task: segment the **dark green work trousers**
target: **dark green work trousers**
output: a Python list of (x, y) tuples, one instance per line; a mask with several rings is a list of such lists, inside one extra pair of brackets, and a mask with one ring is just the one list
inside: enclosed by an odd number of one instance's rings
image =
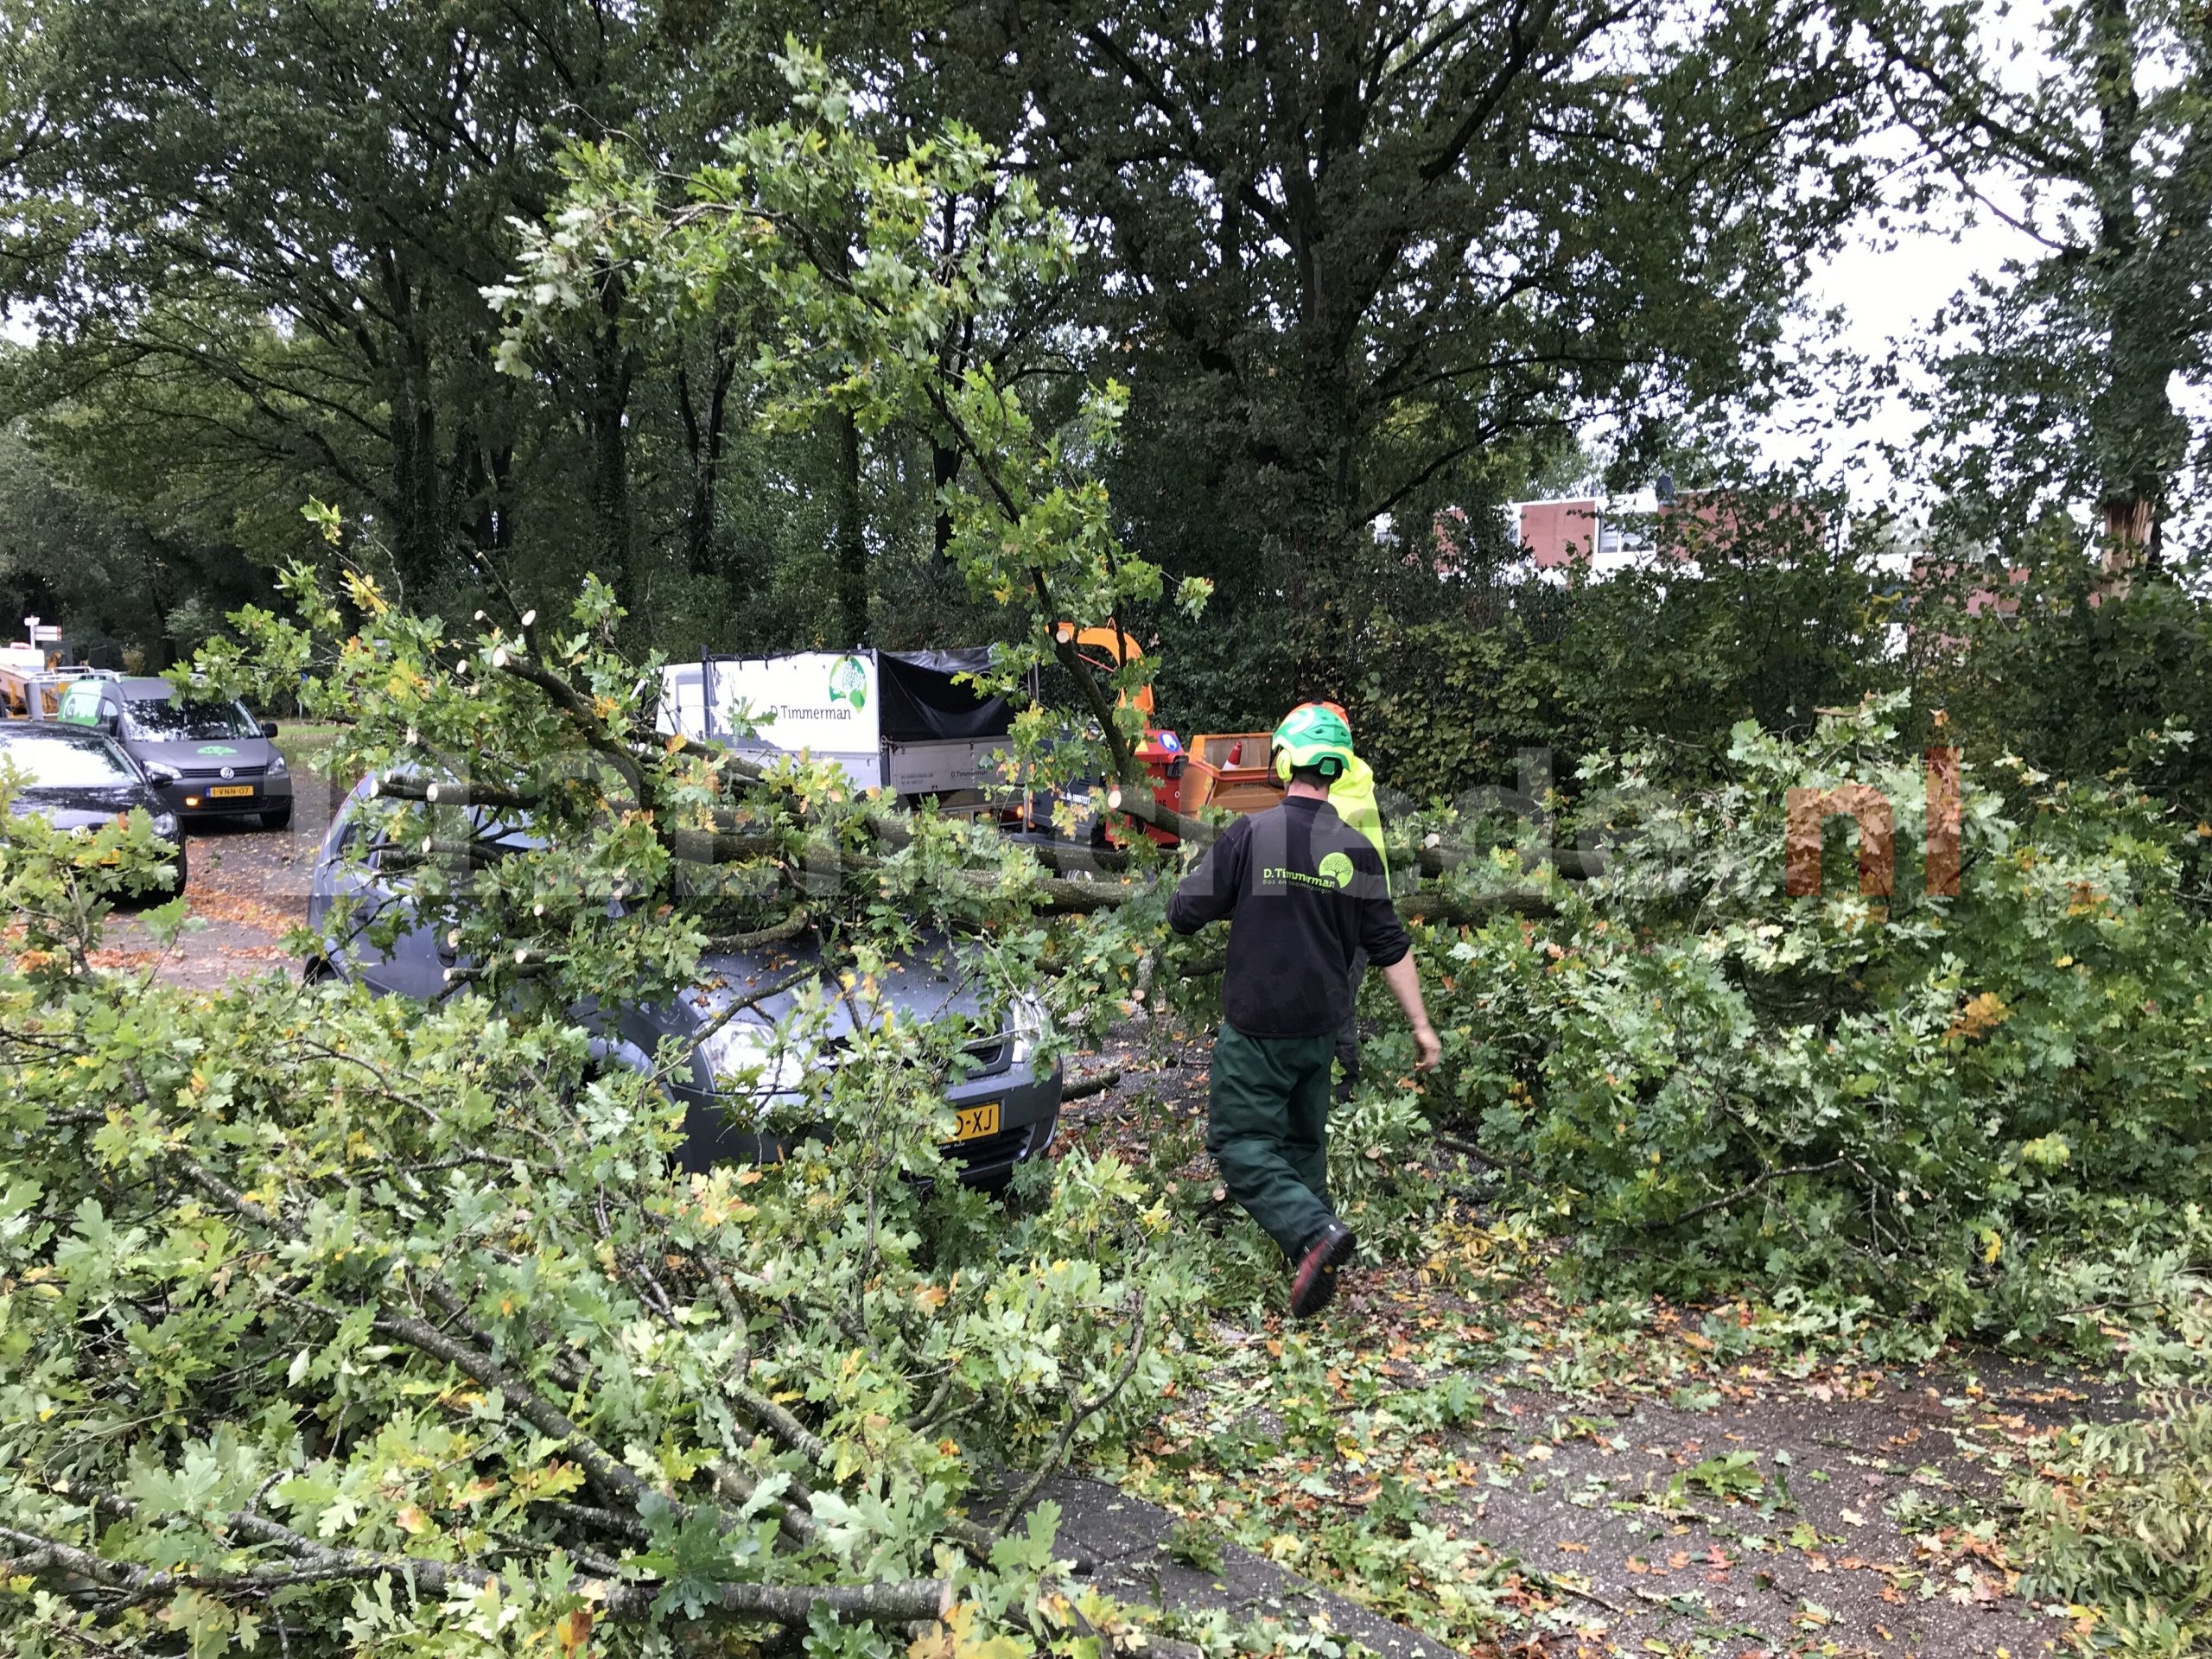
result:
[(1309, 1037), (1255, 1039), (1224, 1023), (1217, 1039), (1211, 1067), (1208, 1147), (1222, 1171), (1229, 1192), (1291, 1258), (1322, 1225), (1334, 1217), (1326, 1186), (1326, 1123), (1331, 1104), (1331, 1066), (1338, 1035), (1333, 1032)]

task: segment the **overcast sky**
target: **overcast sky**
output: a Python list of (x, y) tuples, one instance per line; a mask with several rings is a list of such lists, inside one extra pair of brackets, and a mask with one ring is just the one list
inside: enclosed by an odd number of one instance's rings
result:
[[(1816, 271), (1808, 299), (1816, 312), (1837, 311), (1843, 323), (1840, 345), (1873, 365), (1893, 360), (1910, 383), (1916, 349), (1937, 312), (1980, 274), (1997, 275), (2008, 259), (2030, 260), (2042, 251), (2031, 238), (1985, 213), (1974, 223), (1965, 223), (1960, 205), (1940, 202), (1924, 223), (1878, 238), (1865, 232)], [(1907, 444), (1918, 423), (1902, 391), (1891, 391), (1861, 425), (1831, 434), (1824, 473), (1840, 478), (1859, 505), (1908, 490), (1904, 480), (1893, 480), (1874, 450), (1878, 443)], [(1773, 460), (1800, 462), (1811, 457), (1813, 444), (1787, 429), (1802, 417), (1821, 424), (1830, 410), (1792, 406), (1769, 436)]]

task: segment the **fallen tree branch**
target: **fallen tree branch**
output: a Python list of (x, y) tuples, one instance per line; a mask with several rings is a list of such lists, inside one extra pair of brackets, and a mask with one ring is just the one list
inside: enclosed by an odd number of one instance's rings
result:
[(660, 837), (674, 858), (688, 863), (704, 864), (741, 862), (771, 857), (781, 850), (781, 842), (774, 835), (723, 830), (674, 829), (664, 831)]
[(535, 793), (504, 789), (473, 780), (443, 780), (427, 784), (423, 798), (428, 804), (468, 807), (484, 807), (509, 810), (530, 809), (543, 798)]
[(426, 1557), (379, 1556), (319, 1545), (273, 1522), (236, 1512), (224, 1517), (226, 1526), (286, 1548), (296, 1563), (255, 1567), (231, 1573), (152, 1569), (110, 1558), (41, 1535), (0, 1524), (0, 1540), (28, 1549), (10, 1563), (15, 1573), (30, 1574), (61, 1569), (128, 1592), (133, 1601), (185, 1590), (219, 1594), (225, 1590), (257, 1594), (292, 1585), (380, 1576), (404, 1576), (412, 1580), (420, 1593), (441, 1598), (453, 1582), (480, 1589), (493, 1583), (495, 1576), (480, 1567)]
[(1103, 804), (1109, 812), (1120, 812), (1176, 837), (1179, 843), (1202, 849), (1211, 844), (1221, 834), (1221, 828), (1171, 809), (1144, 793), (1126, 785), (1107, 791)]
[(804, 931), (810, 920), (810, 912), (803, 906), (794, 907), (782, 921), (752, 931), (709, 938), (704, 948), (707, 952), (724, 953), (741, 952), (787, 941)]
[[(219, 1597), (226, 1592), (260, 1597), (278, 1587), (387, 1576), (407, 1580), (422, 1596), (439, 1599), (454, 1584), (480, 1590), (505, 1581), (481, 1567), (423, 1556), (389, 1555), (324, 1545), (261, 1517), (234, 1512), (223, 1517), (226, 1527), (283, 1549), (292, 1561), (231, 1573), (153, 1569), (116, 1560), (37, 1534), (0, 1524), (0, 1541), (22, 1550), (7, 1561), (11, 1575), (41, 1575), (62, 1571), (126, 1593), (135, 1602), (187, 1589)], [(793, 1626), (806, 1627), (819, 1607), (842, 1619), (899, 1624), (940, 1618), (950, 1609), (951, 1585), (944, 1579), (822, 1586), (725, 1584), (715, 1587), (707, 1605), (726, 1617), (763, 1618)], [(576, 1581), (573, 1587), (616, 1620), (650, 1614), (660, 1593), (659, 1583), (596, 1579)]]
[(442, 779), (435, 781), (406, 772), (394, 772), (378, 775), (372, 781), (370, 793), (375, 797), (446, 805), (467, 806), (480, 805), (511, 810), (533, 808), (543, 798), (535, 793), (509, 790), (470, 780)]
[(1677, 1226), (1704, 1215), (1731, 1205), (1748, 1197), (1770, 1181), (1795, 1176), (1822, 1174), (1844, 1166), (1850, 1161), (1847, 1157), (1839, 1156), (1824, 1163), (1793, 1166), (1765, 1172), (1736, 1191), (1696, 1205), (1665, 1220), (1642, 1223), (1643, 1231), (1657, 1231)]
[(830, 964), (823, 961), (801, 968), (733, 1002), (717, 1012), (714, 1018), (687, 1039), (677, 1058), (685, 1064), (700, 1046), (741, 1014), (830, 971)]
[(466, 864), (470, 873), (487, 869), (511, 855), (512, 851), (490, 843), (430, 837), (413, 846), (387, 846), (378, 854), (378, 870), (384, 874), (395, 874), (439, 865)]
[(537, 687), (565, 715), (589, 747), (607, 760), (637, 798), (639, 806), (650, 811), (655, 804), (648, 785), (647, 774), (636, 753), (608, 734), (606, 721), (588, 700), (562, 676), (503, 645), (494, 649), (492, 658), (493, 667)]
[(1084, 844), (1021, 840), (1014, 843), (1048, 869), (1060, 874), (1098, 873), (1119, 874), (1129, 869), (1132, 859), (1127, 851), (1112, 848), (1095, 848)]
[(1465, 897), (1434, 892), (1418, 892), (1401, 900), (1401, 912), (1408, 919), (1432, 925), (1480, 925), (1500, 912), (1548, 918), (1559, 913), (1555, 901), (1542, 894), (1517, 891)]
[(933, 1424), (950, 1402), (957, 1376), (957, 1369), (948, 1363), (945, 1372), (931, 1400), (918, 1411), (905, 1419), (905, 1427), (912, 1431), (921, 1431)]
[(633, 745), (642, 760), (654, 753), (667, 755), (681, 755), (704, 760), (715, 767), (728, 771), (745, 781), (755, 783), (766, 780), (767, 769), (725, 747), (678, 734), (669, 734), (649, 745), (641, 741)]
[(1124, 1361), (1109, 1384), (1096, 1395), (1075, 1406), (1064, 1423), (1052, 1449), (1007, 1506), (992, 1536), (1001, 1537), (1034, 1499), (1045, 1483), (1064, 1463), (1074, 1437), (1083, 1423), (1114, 1400), (1132, 1377), (1143, 1353), (1147, 1303), (1141, 1290), (1135, 1294), (1129, 1344)]
[(734, 1376), (723, 1383), (723, 1392), (751, 1415), (776, 1439), (818, 1470), (830, 1462), (830, 1446), (780, 1404), (756, 1390)]
[(1134, 882), (1094, 882), (1055, 878), (1044, 884), (1042, 899), (1035, 909), (1040, 914), (1086, 914), (1116, 906), (1151, 891), (1151, 884)]
[[(493, 981), (498, 970), (485, 967), (456, 965), (442, 970), (442, 982), (448, 988)], [(518, 976), (533, 976), (551, 971), (556, 963), (550, 958), (528, 957), (518, 950), (515, 954), (517, 959), (505, 967), (504, 971)]]
[(1122, 1074), (1121, 1069), (1110, 1067), (1067, 1080), (1063, 1085), (1061, 1097), (1063, 1103), (1084, 1098), (1103, 1092), (1120, 1083)]
[[(596, 1485), (637, 1503), (658, 1494), (639, 1477), (605, 1451), (571, 1419), (495, 1358), (445, 1334), (426, 1322), (378, 1301), (372, 1328), (449, 1364), (486, 1388), (498, 1389), (519, 1414), (574, 1455)], [(296, 1229), (206, 1169), (188, 1154), (177, 1154), (175, 1164), (190, 1182), (239, 1217), (291, 1238), (301, 1237)], [(278, 1292), (280, 1299), (341, 1324), (346, 1315), (308, 1300)]]
[[(1493, 849), (1449, 844), (1433, 837), (1419, 844), (1398, 843), (1390, 845), (1386, 856), (1392, 869), (1417, 868), (1426, 876), (1440, 877), (1489, 859)], [(1605, 854), (1599, 850), (1553, 846), (1516, 848), (1521, 871), (1529, 874), (1549, 865), (1564, 879), (1581, 880), (1602, 874)]]
[(651, 1530), (636, 1516), (596, 1506), (574, 1503), (563, 1501), (534, 1503), (532, 1508), (542, 1509), (559, 1517), (586, 1527), (613, 1534), (632, 1542), (643, 1543), (651, 1541)]
[[(594, 1440), (580, 1426), (504, 1364), (462, 1343), (454, 1341), (424, 1321), (385, 1309), (372, 1322), (372, 1329), (394, 1338), (434, 1358), (439, 1358), (486, 1388), (499, 1389), (512, 1408), (575, 1459), (596, 1487), (637, 1503), (662, 1495)], [(671, 1507), (681, 1513), (690, 1507), (671, 1498)], [(335, 1310), (316, 1309), (330, 1318), (343, 1319)]]
[[(717, 1587), (709, 1606), (726, 1616), (763, 1618), (804, 1629), (819, 1607), (838, 1619), (896, 1624), (940, 1619), (952, 1609), (952, 1585), (947, 1579), (814, 1586), (729, 1583)], [(659, 1593), (658, 1585), (610, 1586), (607, 1605), (611, 1617), (635, 1616), (649, 1610)]]
[(131, 1585), (133, 1580), (147, 1577), (146, 1572), (42, 1535), (0, 1524), (0, 1540), (23, 1552), (3, 1558), (8, 1576), (35, 1576), (57, 1570), (66, 1570), (98, 1583)]
[(1528, 1173), (1524, 1166), (1487, 1152), (1471, 1141), (1458, 1137), (1440, 1134), (1433, 1136), (1433, 1143), (1441, 1149), (1464, 1156), (1501, 1173), (1524, 1175)]
[[(720, 1495), (742, 1507), (753, 1502), (760, 1484), (730, 1464), (717, 1462), (711, 1470), (715, 1488)], [(779, 1508), (779, 1528), (793, 1543), (803, 1547), (814, 1541), (818, 1529), (812, 1515), (798, 1502), (796, 1491)]]

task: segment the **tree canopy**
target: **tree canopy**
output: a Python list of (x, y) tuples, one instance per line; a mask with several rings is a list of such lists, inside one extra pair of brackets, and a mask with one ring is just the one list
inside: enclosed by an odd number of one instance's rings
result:
[(2035, 251), (2003, 271), (1986, 273), (1958, 300), (1929, 347), (1939, 391), (1929, 434), (1946, 442), (1953, 461), (1942, 474), (1974, 528), (2031, 518), (2052, 506), (2093, 503), (2106, 535), (2133, 555), (2159, 556), (2186, 475), (2201, 465), (2202, 436), (2183, 409), (2203, 392), (2212, 322), (2202, 285), (2212, 204), (2212, 69), (2202, 22), (2185, 7), (2098, 0), (2051, 9), (2031, 39), (2045, 67), (2024, 76), (2001, 10), (1962, 5), (1910, 23), (1890, 38), (1896, 107), (1974, 211), (1994, 215), (2024, 232)]

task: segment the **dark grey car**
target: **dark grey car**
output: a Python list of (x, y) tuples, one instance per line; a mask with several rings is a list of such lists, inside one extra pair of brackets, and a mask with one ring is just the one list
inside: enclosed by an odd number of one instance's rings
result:
[[(702, 957), (699, 983), (665, 1005), (608, 998), (576, 1014), (595, 1031), (594, 1046), (607, 1059), (642, 1071), (652, 1069), (660, 1044), (672, 1037), (690, 1047), (689, 1065), (668, 1085), (687, 1109), (681, 1166), (701, 1172), (717, 1163), (774, 1161), (790, 1149), (797, 1132), (760, 1127), (778, 1105), (796, 1105), (805, 1094), (804, 1074), (831, 1070), (861, 1023), (895, 1012), (899, 1020), (957, 1023), (963, 1039), (960, 1076), (946, 1080), (945, 1102), (957, 1112), (957, 1137), (944, 1147), (969, 1185), (997, 1188), (1020, 1163), (1046, 1154), (1056, 1135), (1064, 1076), (1057, 1060), (1043, 1065), (1044, 1016), (1033, 1004), (987, 1001), (971, 955), (943, 941), (874, 977), (874, 996), (864, 1005), (836, 985), (811, 945), (799, 944)], [(381, 879), (371, 782), (365, 779), (343, 802), (321, 845), (311, 881), (308, 924), (321, 938), (328, 969), (380, 991), (428, 1001), (447, 995), (459, 962), (433, 926), (414, 923), (402, 891)], [(817, 1016), (800, 1041), (779, 1036), (810, 992), (821, 999)], [(373, 918), (399, 913), (401, 931), (387, 950), (365, 937)], [(724, 1019), (732, 1005), (756, 996), (760, 1003)]]
[(170, 892), (184, 892), (188, 873), (185, 842), (175, 814), (149, 785), (143, 772), (114, 740), (99, 733), (71, 728), (51, 721), (0, 721), (0, 761), (19, 773), (23, 780), (10, 804), (15, 816), (41, 816), (62, 830), (92, 831), (137, 808), (148, 811), (155, 834), (176, 847)]
[(293, 810), (293, 787), (288, 764), (273, 742), (277, 728), (258, 721), (238, 701), (183, 699), (168, 681), (156, 677), (87, 677), (73, 683), (64, 695), (57, 721), (104, 732), (118, 739), (140, 765), (169, 810), (188, 820), (238, 814), (257, 817), (265, 829), (288, 827)]

